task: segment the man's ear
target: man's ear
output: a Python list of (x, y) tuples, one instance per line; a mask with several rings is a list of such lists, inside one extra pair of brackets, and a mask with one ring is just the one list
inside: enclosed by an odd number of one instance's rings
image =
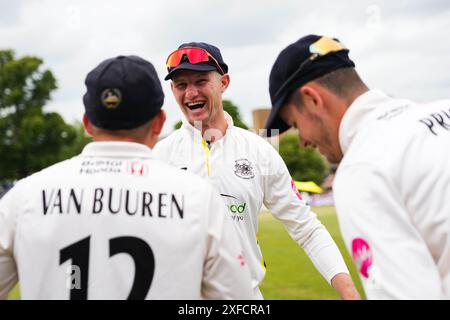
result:
[(230, 78), (229, 74), (226, 74), (221, 76), (221, 92), (224, 93), (227, 89), (230, 83)]
[(152, 133), (157, 136), (158, 136), (161, 134), (164, 124), (166, 120), (166, 115), (165, 111), (161, 109), (155, 117), (154, 116), (152, 127)]
[(83, 117), (83, 122), (84, 128), (86, 132), (89, 136), (91, 136), (93, 135), (93, 131), (92, 126), (86, 114), (84, 114)]
[(302, 101), (305, 106), (309, 108), (313, 108), (315, 109), (319, 108), (323, 108), (323, 100), (321, 96), (319, 88), (312, 83), (304, 85), (300, 89), (301, 94), (302, 92)]
[(160, 110), (156, 116), (151, 120), (151, 126), (149, 130), (148, 130), (144, 140), (144, 144), (153, 149), (158, 140), (159, 136), (161, 132), (166, 119), (166, 115), (164, 111), (165, 110)]

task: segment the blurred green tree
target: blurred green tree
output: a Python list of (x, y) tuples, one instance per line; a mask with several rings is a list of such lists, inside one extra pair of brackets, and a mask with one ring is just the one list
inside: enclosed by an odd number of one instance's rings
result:
[(76, 122), (71, 126), (75, 133), (75, 138), (71, 144), (66, 145), (62, 146), (60, 155), (62, 159), (67, 159), (72, 157), (81, 153), (81, 152), (87, 143), (92, 142), (92, 138), (86, 133), (83, 124), (80, 122)]
[(240, 109), (229, 100), (224, 99), (223, 102), (223, 108), (232, 118), (235, 126), (248, 130), (248, 126), (244, 123), (241, 117), (239, 110)]
[(66, 123), (58, 113), (47, 113), (43, 111), (43, 107), (50, 99), (51, 92), (57, 88), (56, 80), (50, 70), (42, 70), (42, 60), (36, 57), (26, 56), (16, 59), (12, 50), (0, 50), (0, 180), (14, 180), (22, 178), (73, 155), (79, 148), (76, 144), (85, 138), (84, 134), (80, 138), (80, 129)]
[(178, 129), (181, 128), (182, 124), (182, 120), (180, 120), (176, 122), (173, 127), (175, 131), (176, 130)]
[(287, 166), (291, 175), (294, 180), (303, 181), (313, 181), (320, 186), (329, 172), (329, 165), (325, 158), (317, 151), (311, 148), (305, 148), (299, 147), (299, 137), (295, 134), (287, 134), (280, 139), (279, 146), (279, 152)]

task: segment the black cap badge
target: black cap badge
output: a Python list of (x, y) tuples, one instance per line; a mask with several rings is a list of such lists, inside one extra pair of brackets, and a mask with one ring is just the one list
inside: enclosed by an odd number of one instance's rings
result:
[(101, 96), (102, 104), (108, 109), (114, 109), (118, 107), (122, 100), (122, 95), (119, 89), (115, 88), (108, 88), (103, 91)]

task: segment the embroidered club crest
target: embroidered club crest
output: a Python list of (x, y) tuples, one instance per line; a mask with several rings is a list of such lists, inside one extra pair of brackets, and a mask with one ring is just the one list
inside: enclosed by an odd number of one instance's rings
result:
[(122, 95), (119, 89), (113, 88), (108, 88), (103, 91), (101, 96), (102, 104), (108, 109), (114, 109), (118, 107), (122, 100)]
[(255, 177), (253, 170), (253, 166), (251, 162), (249, 160), (245, 159), (238, 159), (240, 160), (235, 160), (235, 169), (234, 173), (239, 177), (245, 179), (251, 179)]

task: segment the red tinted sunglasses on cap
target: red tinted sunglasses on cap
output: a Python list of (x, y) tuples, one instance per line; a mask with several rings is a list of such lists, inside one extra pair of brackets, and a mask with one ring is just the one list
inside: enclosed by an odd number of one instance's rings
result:
[(205, 50), (201, 48), (191, 47), (185, 47), (176, 50), (169, 55), (166, 62), (166, 65), (169, 70), (178, 66), (183, 61), (183, 57), (186, 56), (190, 64), (194, 64), (213, 61), (218, 68), (219, 72), (223, 75), (225, 73), (216, 59), (209, 53)]

